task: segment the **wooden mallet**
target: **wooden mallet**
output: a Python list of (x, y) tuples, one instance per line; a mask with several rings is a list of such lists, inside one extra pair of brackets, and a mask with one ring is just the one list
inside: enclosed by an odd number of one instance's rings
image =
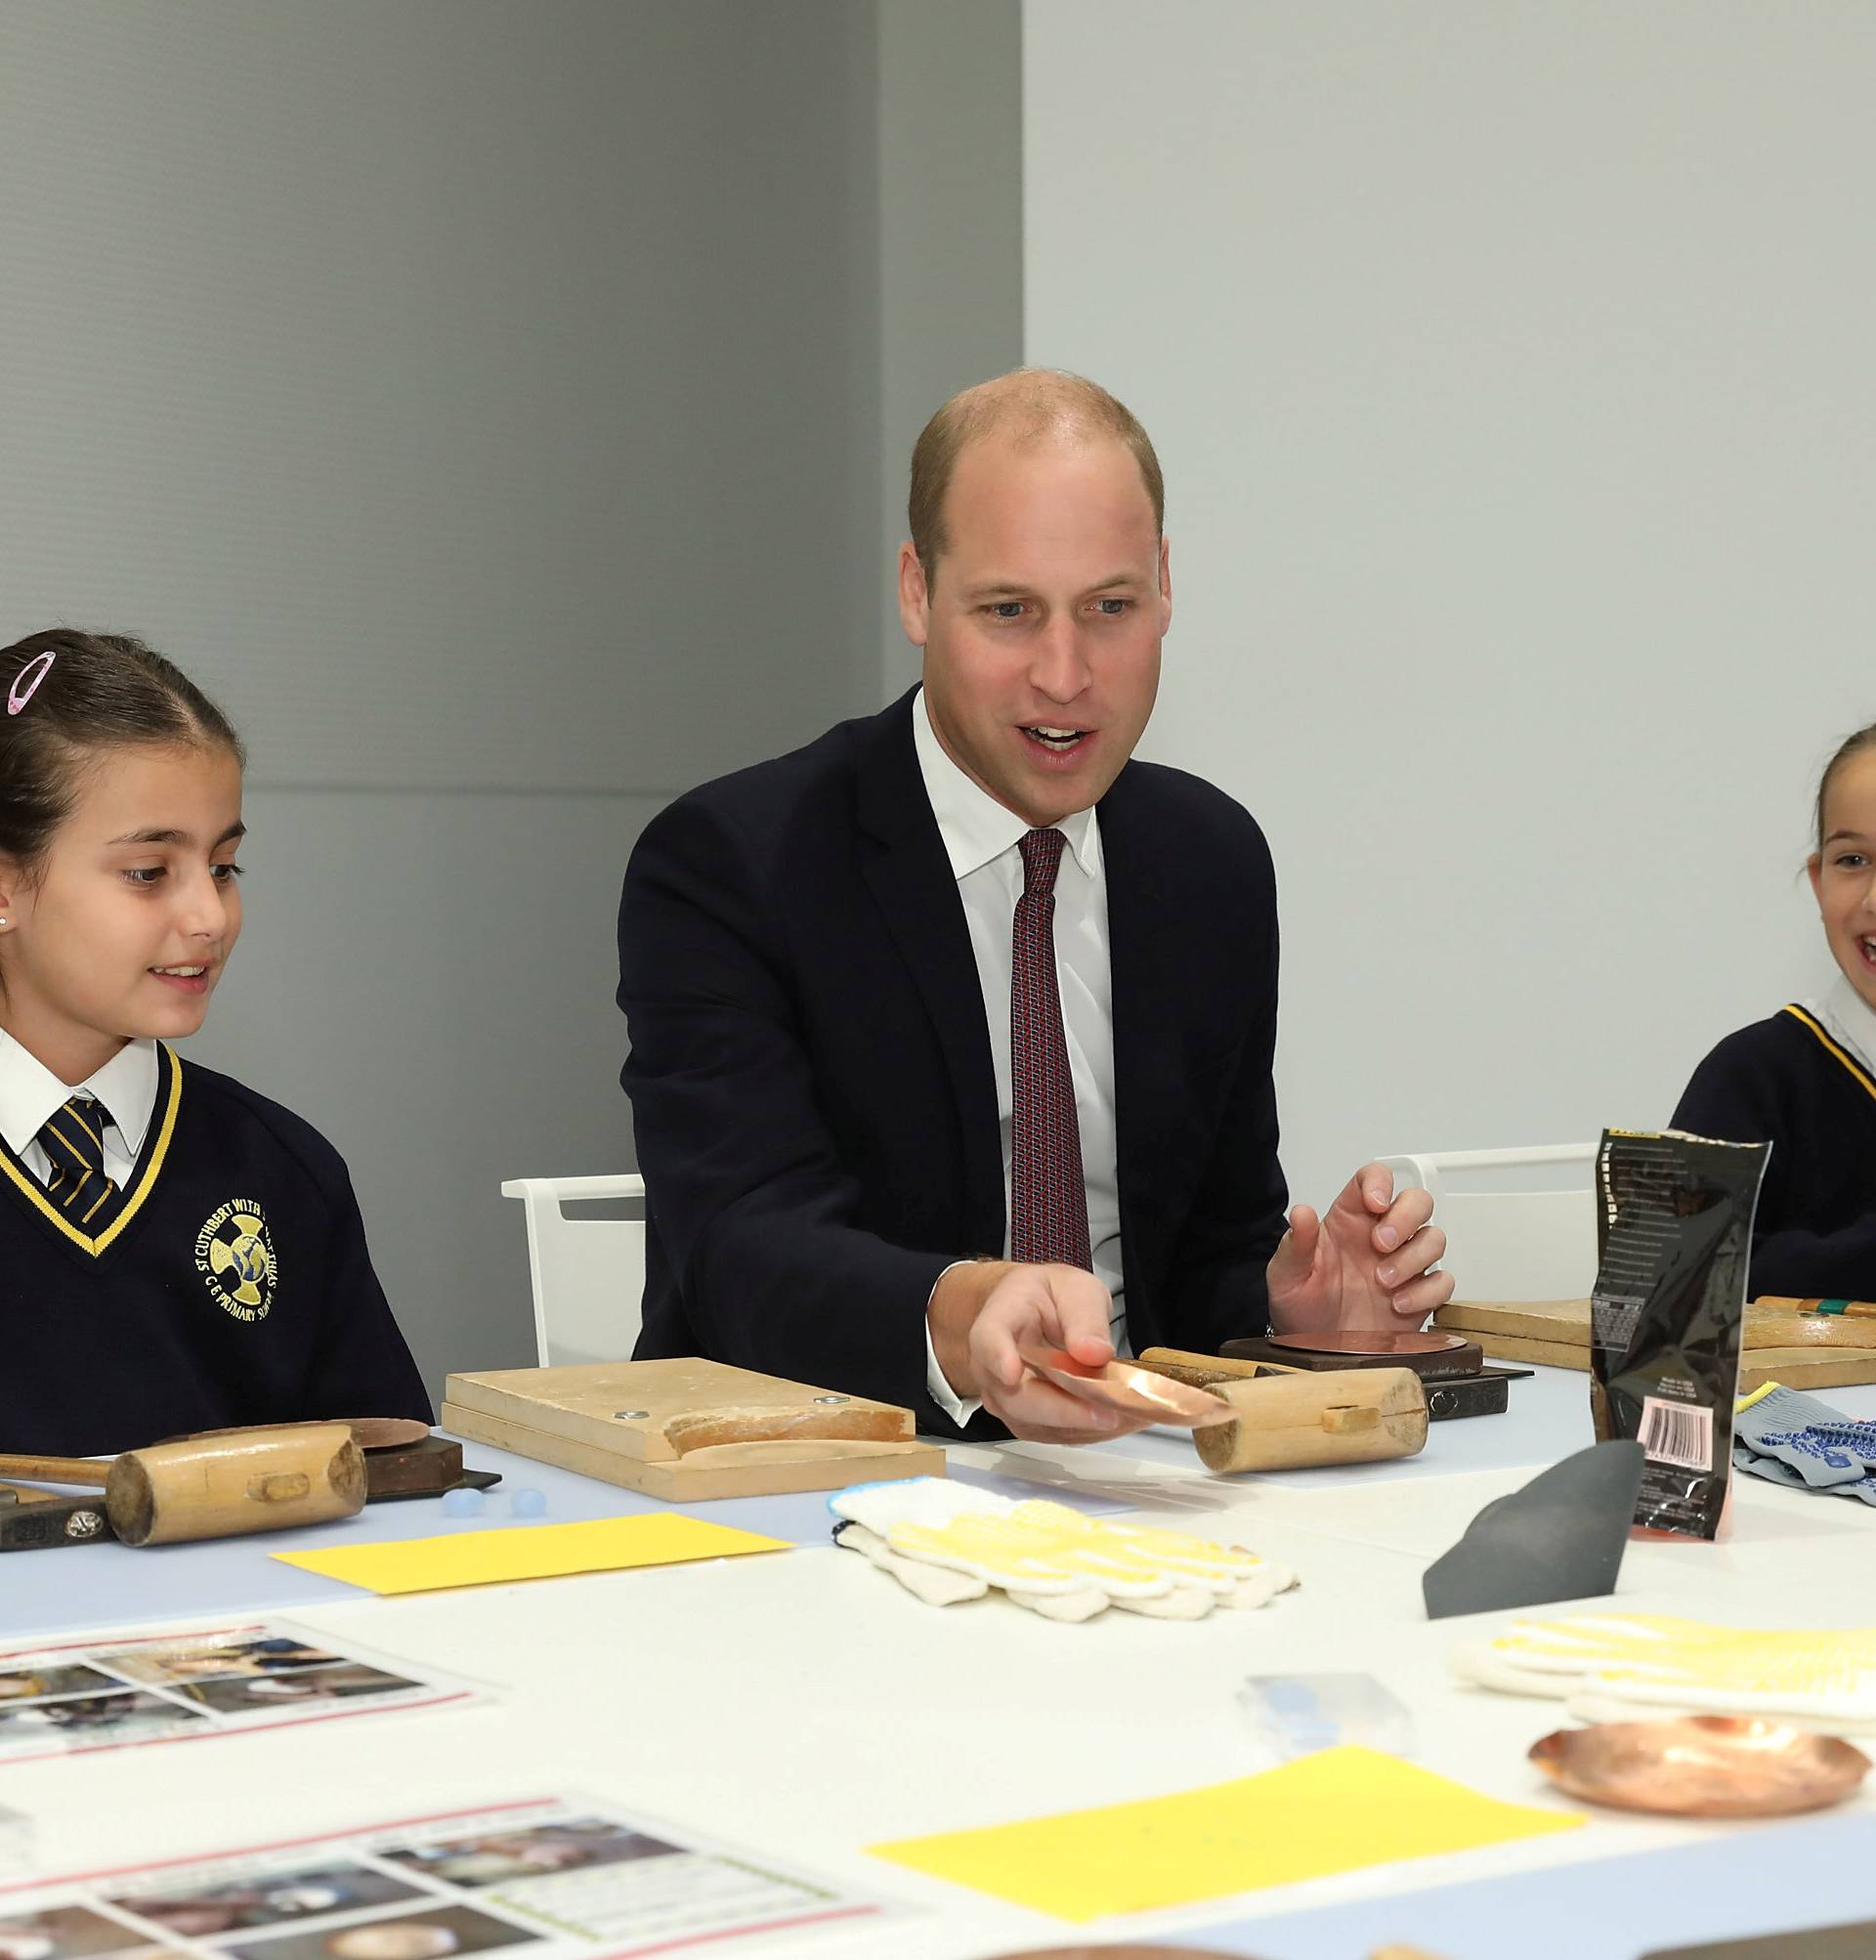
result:
[(1407, 1369), (1291, 1371), (1258, 1361), (1150, 1347), (1137, 1356), (1139, 1365), (1172, 1379), (1210, 1389), (1233, 1405), (1238, 1420), (1193, 1430), (1194, 1445), (1209, 1470), (1227, 1474), (1378, 1461), (1417, 1454), (1425, 1445), (1429, 1421), (1425, 1390), (1417, 1376)]
[(0, 1477), (20, 1476), (105, 1490), (105, 1513), (119, 1541), (134, 1546), (182, 1542), (297, 1527), (356, 1514), (364, 1505), (367, 1487), (364, 1460), (347, 1424), (325, 1423), (188, 1439), (129, 1452), (107, 1462), (79, 1458), (0, 1455)]

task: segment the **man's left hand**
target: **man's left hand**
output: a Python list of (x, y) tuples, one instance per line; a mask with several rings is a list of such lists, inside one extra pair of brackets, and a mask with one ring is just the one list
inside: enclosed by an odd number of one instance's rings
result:
[(1429, 1193), (1416, 1188), (1394, 1195), (1392, 1172), (1381, 1164), (1370, 1164), (1355, 1174), (1324, 1214), (1300, 1204), (1290, 1213), (1290, 1226), (1266, 1268), (1271, 1327), (1275, 1332), (1391, 1331), (1418, 1328), (1454, 1291), (1450, 1273), (1431, 1271), (1445, 1251), (1444, 1232), (1428, 1222), (1434, 1210)]

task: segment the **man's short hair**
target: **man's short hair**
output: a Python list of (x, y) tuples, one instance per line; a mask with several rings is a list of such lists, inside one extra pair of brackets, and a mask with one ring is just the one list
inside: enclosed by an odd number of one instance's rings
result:
[(1055, 436), (1081, 440), (1111, 438), (1123, 442), (1134, 456), (1154, 511), (1156, 533), (1164, 532), (1164, 477), (1151, 439), (1138, 419), (1112, 393), (1083, 377), (1055, 369), (1024, 368), (969, 388), (949, 399), (924, 426), (913, 449), (908, 517), (914, 548), (929, 581), (949, 542), (943, 520), (944, 501), (958, 458), (969, 444), (991, 434), (1008, 434), (1020, 443)]

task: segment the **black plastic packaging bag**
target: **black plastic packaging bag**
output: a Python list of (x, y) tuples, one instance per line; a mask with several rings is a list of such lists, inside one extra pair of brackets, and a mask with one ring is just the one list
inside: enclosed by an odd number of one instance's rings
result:
[(1592, 1398), (1598, 1438), (1639, 1439), (1647, 1456), (1634, 1520), (1644, 1528), (1712, 1539), (1719, 1529), (1729, 1469), (1753, 1216), (1770, 1145), (1721, 1142), (1674, 1132), (1604, 1130), (1598, 1160), (1599, 1263), (1591, 1311)]

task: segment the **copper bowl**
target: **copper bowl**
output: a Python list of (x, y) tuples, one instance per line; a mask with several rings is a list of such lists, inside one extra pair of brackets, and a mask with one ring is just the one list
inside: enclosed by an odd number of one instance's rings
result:
[(1619, 1808), (1692, 1816), (1754, 1816), (1810, 1811), (1837, 1803), (1855, 1789), (1871, 1767), (1868, 1758), (1851, 1743), (1777, 1720), (1700, 1714), (1677, 1719), (1599, 1725), (1552, 1732), (1533, 1745), (1528, 1755), (1563, 1791), (1585, 1801)]

